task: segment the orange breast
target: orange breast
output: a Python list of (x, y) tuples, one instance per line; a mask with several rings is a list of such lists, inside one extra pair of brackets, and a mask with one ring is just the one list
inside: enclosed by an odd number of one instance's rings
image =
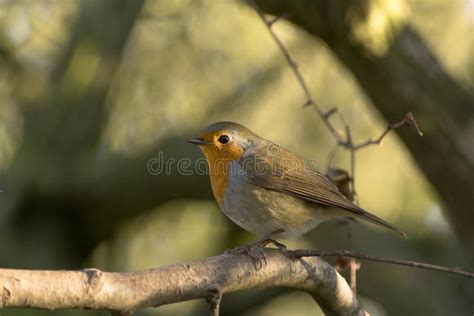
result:
[(227, 187), (228, 182), (228, 178), (230, 171), (230, 165), (231, 161), (235, 160), (241, 157), (242, 153), (242, 149), (235, 146), (226, 146), (225, 148), (207, 147), (203, 148), (204, 153), (208, 161), (209, 165), (211, 184), (214, 196), (218, 204), (222, 205), (224, 198), (225, 191)]
[(224, 196), (228, 181), (228, 177), (226, 173), (222, 172), (224, 173), (211, 173), (211, 185), (215, 199), (219, 205), (222, 205), (224, 198)]
[(229, 167), (230, 159), (219, 158), (211, 153), (207, 152), (206, 155), (209, 165), (211, 185), (213, 192), (215, 198), (219, 205), (223, 202), (224, 196), (225, 191), (227, 186), (228, 180)]

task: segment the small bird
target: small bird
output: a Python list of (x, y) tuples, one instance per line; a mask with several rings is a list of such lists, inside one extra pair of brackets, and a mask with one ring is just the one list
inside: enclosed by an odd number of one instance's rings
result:
[(199, 145), (208, 161), (212, 191), (219, 206), (225, 215), (242, 228), (261, 237), (250, 247), (263, 247), (271, 243), (283, 249), (284, 245), (273, 238), (292, 238), (297, 237), (312, 229), (323, 221), (333, 218), (341, 218), (362, 219), (387, 228), (402, 236), (406, 236), (401, 230), (356, 205), (344, 197), (333, 182), (326, 176), (318, 172), (306, 161), (275, 143), (260, 137), (242, 125), (231, 122), (217, 122), (205, 128), (198, 137), (187, 139), (190, 143)]

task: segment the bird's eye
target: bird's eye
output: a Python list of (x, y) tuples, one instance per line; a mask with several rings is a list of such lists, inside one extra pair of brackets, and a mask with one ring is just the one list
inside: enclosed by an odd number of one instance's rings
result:
[(230, 137), (226, 135), (221, 135), (218, 139), (218, 141), (222, 144), (226, 144), (230, 141)]

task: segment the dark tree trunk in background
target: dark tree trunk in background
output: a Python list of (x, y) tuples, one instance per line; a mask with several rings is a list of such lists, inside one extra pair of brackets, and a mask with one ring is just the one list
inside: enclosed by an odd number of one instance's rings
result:
[[(0, 258), (2, 267), (12, 265), (19, 267), (33, 263), (42, 268), (54, 268), (77, 266), (90, 252), (97, 241), (95, 236), (100, 235), (102, 218), (87, 209), (83, 204), (90, 191), (100, 191), (101, 187), (94, 187), (92, 182), (82, 188), (76, 187), (76, 182), (83, 177), (86, 170), (94, 168), (88, 161), (95, 156), (106, 119), (105, 101), (115, 73), (120, 62), (125, 44), (143, 5), (143, 0), (125, 1), (89, 0), (80, 2), (79, 17), (72, 30), (71, 38), (54, 70), (45, 85), (44, 93), (33, 99), (21, 99), (24, 116), (24, 126), (22, 143), (5, 178), (4, 186), (9, 192), (3, 196), (0, 235), (3, 247), (12, 247), (3, 253), (18, 254)], [(87, 219), (95, 220), (97, 225), (88, 225)]]
[[(388, 11), (386, 19), (392, 18), (383, 36), (382, 43), (368, 44), (362, 40), (358, 40), (357, 28), (362, 28), (366, 18), (370, 15), (371, 4), (377, 1), (313, 0), (258, 0), (257, 3), (264, 12), (278, 16), (285, 14), (289, 20), (309, 33), (322, 39), (354, 75), (375, 106), (389, 122), (399, 121), (407, 111), (412, 111), (418, 119), (425, 136), (419, 138), (410, 128), (397, 131), (421, 169), (432, 184), (444, 203), (447, 215), (457, 235), (470, 254), (474, 253), (474, 166), (474, 97), (448, 75), (418, 33), (400, 17), (391, 17)], [(368, 31), (361, 36), (371, 36)]]

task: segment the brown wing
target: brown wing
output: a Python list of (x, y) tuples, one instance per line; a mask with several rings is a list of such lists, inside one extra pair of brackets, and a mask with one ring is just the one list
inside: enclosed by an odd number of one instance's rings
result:
[(345, 198), (339, 191), (335, 185), (324, 175), (314, 170), (308, 166), (304, 160), (280, 147), (275, 147), (278, 151), (268, 149), (268, 146), (277, 146), (271, 143), (261, 147), (260, 151), (246, 157), (241, 164), (246, 171), (247, 180), (254, 185), (261, 187), (287, 193), (305, 200), (324, 205), (334, 207), (338, 207), (350, 211), (355, 217), (363, 219), (390, 229), (405, 238), (407, 236), (401, 230), (378, 217), (364, 210)]

